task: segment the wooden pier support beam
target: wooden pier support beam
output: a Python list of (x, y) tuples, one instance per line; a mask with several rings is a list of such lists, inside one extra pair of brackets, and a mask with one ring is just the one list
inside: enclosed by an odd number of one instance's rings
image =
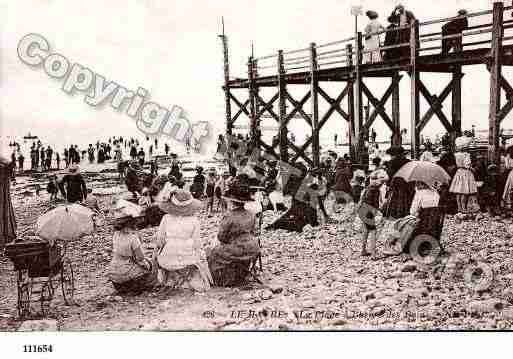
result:
[(411, 24), (410, 41), (410, 67), (411, 89), (411, 153), (412, 159), (418, 158), (419, 152), (420, 132), (417, 128), (420, 118), (420, 73), (417, 67), (419, 36), (419, 23), (417, 19)]
[(502, 66), (501, 59), (503, 28), (503, 3), (499, 2), (495, 2), (493, 6), (493, 19), (492, 32), (491, 55), (489, 66), (490, 72), (490, 100), (489, 123), (489, 148), (488, 159), (490, 163), (500, 164), (500, 153), (499, 149), (500, 143), (499, 139), (501, 116), (501, 88)]
[(278, 71), (279, 109), (279, 153), (281, 162), (289, 162), (288, 143), (287, 117), (286, 110), (286, 102), (287, 98), (286, 87), (286, 83), (284, 79), (285, 70), (284, 67), (284, 62), (283, 51), (279, 49), (278, 54), (277, 67)]
[(398, 78), (400, 77), (399, 72), (396, 72), (392, 80), (393, 83), (396, 82), (396, 85), (393, 90), (392, 97), (392, 119), (393, 125), (391, 143), (392, 146), (397, 146), (402, 144), (401, 128), (400, 121), (400, 92), (399, 83), (400, 83)]
[(451, 123), (452, 129), (450, 136), (451, 140), (451, 148), (454, 149), (454, 144), (457, 137), (461, 136), (462, 132), (461, 118), (462, 116), (462, 86), (462, 79), (463, 75), (461, 66), (457, 66), (454, 70), (452, 77), (452, 125)]
[(249, 57), (248, 62), (248, 82), (249, 98), (248, 96), (249, 101), (250, 111), (249, 110), (250, 118), (250, 130), (249, 134), (251, 143), (251, 147), (252, 146), (258, 143), (254, 141), (256, 141), (257, 137), (257, 105), (255, 83), (255, 75), (254, 62), (253, 57)]
[(318, 79), (317, 58), (316, 47), (315, 43), (310, 43), (310, 84), (311, 104), (311, 108), (312, 152), (313, 167), (319, 167), (320, 159), (320, 153), (319, 134), (320, 130), (319, 125), (318, 90), (319, 83)]
[(231, 106), (230, 94), (229, 81), (229, 60), (228, 41), (227, 37), (224, 33), (224, 27), (223, 29), (223, 34), (218, 36), (221, 38), (223, 47), (224, 69), (224, 84), (223, 88), (225, 95), (225, 104), (226, 126), (226, 133), (227, 137), (231, 136), (233, 127), (232, 123)]
[[(358, 148), (357, 150), (358, 143), (355, 124), (356, 120), (356, 116), (354, 96), (354, 82), (351, 78), (347, 83), (349, 89), (348, 96), (348, 105), (349, 123), (348, 127), (349, 141), (349, 151), (350, 157), (353, 162), (357, 162), (357, 158)], [(353, 64), (353, 48), (351, 43), (346, 46), (347, 56), (347, 66), (352, 68)]]
[(357, 137), (358, 143), (357, 141), (356, 161), (361, 164), (364, 147), (364, 137), (363, 114), (362, 85), (362, 76), (360, 68), (362, 57), (361, 53), (363, 48), (362, 39), (362, 33), (358, 32), (356, 39), (355, 59), (354, 84), (353, 88), (354, 88), (355, 116), (355, 130)]

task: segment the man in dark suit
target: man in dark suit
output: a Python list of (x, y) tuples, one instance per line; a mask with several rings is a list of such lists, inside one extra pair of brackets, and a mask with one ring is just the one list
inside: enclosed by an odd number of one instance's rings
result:
[[(468, 28), (468, 24), (467, 11), (463, 9), (458, 12), (458, 17), (453, 20), (442, 26), (442, 36), (445, 37), (450, 35), (454, 35), (461, 34), (464, 30)], [(462, 36), (446, 38), (442, 39), (442, 54), (448, 54), (452, 48), (456, 52), (462, 51)]]

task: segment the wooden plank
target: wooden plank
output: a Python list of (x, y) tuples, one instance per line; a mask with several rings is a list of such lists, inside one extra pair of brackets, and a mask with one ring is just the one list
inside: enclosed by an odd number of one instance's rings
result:
[(353, 163), (357, 163), (357, 146), (358, 142), (356, 136), (355, 124), (356, 120), (355, 110), (354, 93), (354, 82), (350, 80), (347, 84), (348, 89), (349, 87), (348, 100), (349, 124), (349, 128), (348, 130), (349, 134), (349, 138), (350, 156)]
[(400, 122), (400, 91), (399, 84), (402, 77), (396, 72), (391, 82), (396, 84), (394, 87), (392, 95), (392, 121), (394, 126), (392, 138), (392, 145), (398, 146), (402, 144), (402, 140)]
[(260, 96), (256, 96), (257, 102), (258, 103), (263, 106), (257, 113), (257, 119), (260, 119), (262, 115), (266, 112), (268, 112), (278, 123), (279, 121), (279, 115), (275, 114), (274, 111), (272, 111), (274, 103), (279, 97), (279, 92), (278, 92), (267, 102), (264, 101)]
[(256, 114), (257, 121), (264, 112), (268, 112), (271, 116), (273, 118), (279, 123), (279, 116), (273, 111), (272, 106), (275, 100), (279, 98), (277, 93), (267, 104), (256, 92), (255, 95), (255, 99), (256, 103), (264, 106), (263, 110), (260, 112)]
[(317, 74), (317, 61), (316, 44), (311, 42), (310, 47), (310, 70), (311, 74), (310, 79), (311, 107), (311, 125), (312, 147), (312, 158), (314, 167), (319, 167), (320, 157), (320, 153), (319, 134), (320, 130), (319, 125), (318, 92), (319, 84)]
[(294, 107), (292, 111), (287, 115), (286, 119), (286, 123), (287, 123), (299, 113), (302, 118), (306, 120), (304, 116), (308, 116), (302, 110), (302, 108), (310, 98), (310, 91), (298, 102), (294, 99), (292, 97), (288, 92), (285, 92), (285, 96), (287, 100), (288, 100), (292, 103)]
[[(236, 123), (235, 122), (242, 113), (244, 113), (243, 109), (241, 107), (236, 114), (235, 114), (231, 120), (231, 124), (232, 126)], [(249, 100), (246, 100), (244, 104), (241, 106), (246, 110), (246, 114), (248, 112), (247, 109), (248, 104), (249, 106)], [(229, 94), (228, 95), (229, 97), (227, 98), (230, 98)]]
[[(363, 92), (369, 100), (372, 105), (374, 106), (376, 115), (374, 116), (374, 120), (377, 116), (377, 115), (381, 116), (383, 120), (391, 130), (393, 127), (393, 123), (392, 121), (384, 109), (384, 103), (383, 103), (373, 96), (373, 95), (366, 85), (362, 81), (362, 88)], [(365, 133), (371, 126), (373, 121), (369, 115), (369, 120), (365, 123), (362, 129)], [(384, 93), (389, 97), (393, 91), (386, 91), (390, 94)], [(386, 101), (386, 97), (384, 100)]]
[(248, 91), (249, 89), (250, 111), (250, 136), (251, 144), (255, 144), (258, 143), (257, 136), (257, 114), (256, 116), (257, 111), (256, 92), (254, 80), (255, 78), (255, 73), (254, 62), (253, 57), (249, 57), (248, 62), (248, 74), (249, 84)]
[[(373, 98), (369, 98), (369, 99), (375, 108), (368, 120), (365, 124), (366, 130), (370, 129), (370, 128), (379, 114), (381, 117), (382, 112), (386, 114), (385, 107), (384, 107), (396, 88), (397, 88), (398, 84), (402, 77), (398, 76), (392, 78), (392, 82), (385, 92), (381, 99), (378, 101), (373, 95), (369, 95)], [(386, 115), (387, 119), (382, 118), (393, 132), (393, 120), (390, 120), (389, 116)], [(369, 92), (368, 88), (366, 87)]]
[(224, 79), (224, 84), (223, 88), (225, 96), (225, 104), (226, 126), (226, 131), (227, 137), (232, 136), (232, 127), (235, 120), (232, 120), (231, 109), (230, 93), (229, 80), (230, 82), (229, 75), (230, 72), (229, 67), (229, 57), (228, 38), (224, 34), (223, 30), (223, 34), (219, 36), (221, 38), (223, 47)]
[[(288, 100), (292, 103), (294, 107), (293, 111), (295, 112), (293, 113), (299, 113), (304, 120), (306, 121), (309, 126), (312, 126), (312, 122), (310, 116), (304, 112), (302, 108), (306, 102), (306, 100), (303, 104), (302, 102), (297, 102), (287, 91), (286, 95)], [(308, 95), (304, 95), (307, 96), (309, 97), (307, 99), (311, 97), (311, 92), (309, 91)], [(294, 117), (291, 112), (290, 119)]]
[[(449, 73), (454, 71), (454, 66), (461, 66), (482, 64), (486, 64), (491, 54), (491, 48), (477, 48), (448, 54), (444, 55), (438, 54), (419, 56), (417, 63), (417, 70), (424, 72), (445, 72)], [(411, 70), (411, 62), (407, 59), (399, 61), (374, 63), (361, 66), (360, 71), (366, 77), (392, 77), (394, 72)], [(328, 81), (331, 77), (331, 81), (347, 81), (352, 79), (354, 68), (347, 66), (336, 67), (321, 69), (318, 73), (319, 81)], [(305, 71), (286, 75), (285, 80), (287, 84), (309, 84), (310, 71)], [(277, 86), (277, 75), (263, 76), (256, 79), (256, 84), (260, 87), (273, 87)], [(248, 79), (235, 79), (228, 82), (228, 88), (247, 88), (249, 84)], [(502, 54), (505, 54), (504, 63), (513, 64), (513, 56), (507, 54), (513, 52), (513, 45), (502, 45)]]
[(417, 125), (419, 131), (422, 131), (426, 124), (427, 124), (434, 114), (438, 114), (437, 110), (441, 111), (442, 105), (452, 91), (453, 87), (453, 81), (451, 81), (444, 89), (440, 95), (436, 97), (431, 95), (425, 86), (421, 82), (421, 90), (424, 96), (430, 105), (430, 107), (419, 123)]
[(419, 90), (420, 74), (417, 68), (418, 54), (417, 42), (419, 35), (419, 21), (415, 19), (411, 26), (410, 41), (410, 59), (411, 97), (411, 155), (413, 159), (418, 158), (419, 150), (420, 133), (417, 129), (417, 124), (420, 118), (420, 92)]
[(357, 141), (356, 161), (360, 162), (362, 155), (361, 153), (364, 149), (363, 106), (362, 99), (362, 82), (361, 63), (362, 57), (361, 52), (363, 48), (362, 39), (362, 33), (358, 32), (356, 39), (354, 74), (355, 79), (354, 84), (354, 92), (355, 114), (355, 129), (357, 137)]
[(284, 62), (283, 51), (279, 49), (278, 54), (278, 77), (279, 111), (279, 122), (280, 126), (279, 133), (279, 155), (280, 161), (284, 162), (288, 162), (289, 159), (288, 152), (287, 140), (288, 136), (287, 123), (288, 123), (286, 111), (286, 102), (287, 98), (286, 93), (286, 84), (284, 78), (285, 71), (284, 68)]
[(501, 85), (500, 81), (502, 76), (501, 71), (501, 55), (502, 47), (503, 25), (503, 4), (496, 2), (493, 6), (492, 45), (490, 61), (490, 99), (489, 122), (489, 149), (488, 158), (490, 163), (495, 163), (498, 167), (500, 164), (500, 141), (499, 137), (500, 131), (500, 121), (499, 112), (501, 109)]
[[(233, 100), (242, 111), (249, 117), (251, 116), (249, 111), (246, 109), (247, 105), (245, 105), (243, 106), (238, 99), (234, 96), (232, 92), (229, 92), (229, 96), (231, 100)], [(247, 100), (248, 104), (250, 103), (250, 99)]]
[(335, 100), (330, 97), (321, 87), (318, 87), (318, 93), (330, 104), (330, 108), (328, 110), (323, 116), (319, 123), (319, 129), (321, 129), (335, 110), (347, 121), (349, 121), (349, 115), (345, 111), (340, 108), (340, 104), (342, 100), (346, 97), (349, 91), (348, 85), (346, 86), (340, 95)]
[(462, 132), (461, 118), (462, 114), (462, 79), (463, 75), (461, 66), (458, 66), (453, 73), (452, 80), (452, 131), (450, 132), (451, 138), (451, 145), (454, 149), (454, 142), (457, 137), (461, 136)]
[[(429, 91), (421, 80), (419, 79), (418, 83), (420, 92), (424, 97), (428, 103), (430, 107), (436, 114), (442, 124), (445, 128), (448, 133), (452, 132), (452, 126), (451, 124), (441, 109), (442, 109), (442, 101), (436, 96), (431, 95)], [(417, 131), (420, 133), (428, 121), (423, 122), (422, 120), (417, 123)], [(449, 85), (449, 87), (452, 91), (452, 80)]]

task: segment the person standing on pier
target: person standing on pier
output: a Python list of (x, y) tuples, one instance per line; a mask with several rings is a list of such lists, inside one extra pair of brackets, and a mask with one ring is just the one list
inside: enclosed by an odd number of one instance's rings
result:
[[(402, 4), (398, 4), (392, 13), (391, 17), (394, 22), (397, 21), (399, 26), (399, 43), (402, 44), (409, 43), (410, 39), (410, 28), (403, 28), (410, 26), (416, 19), (413, 13), (405, 8)], [(410, 57), (410, 50), (409, 46), (407, 47), (401, 47), (400, 50), (401, 57)]]
[[(468, 20), (467, 16), (468, 12), (464, 9), (458, 11), (457, 17), (453, 20), (442, 26), (442, 37), (454, 35), (461, 35), (464, 30), (468, 28)], [(442, 54), (448, 54), (451, 49), (454, 49), (454, 52), (462, 51), (462, 36), (456, 36), (458, 37), (444, 38), (442, 40)]]
[(370, 10), (365, 13), (370, 20), (369, 24), (365, 28), (365, 47), (364, 51), (369, 51), (364, 54), (364, 63), (374, 63), (382, 61), (380, 50), (380, 34), (375, 34), (385, 30), (383, 26), (378, 20), (378, 13), (374, 11)]

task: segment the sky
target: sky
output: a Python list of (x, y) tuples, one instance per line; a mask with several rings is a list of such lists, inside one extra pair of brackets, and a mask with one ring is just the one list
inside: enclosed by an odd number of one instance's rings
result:
[[(315, 2), (302, 0), (216, 1), (160, 1), (138, 0), (110, 1), (20, 0), (14, 1), (0, 0), (0, 136), (5, 149), (5, 139), (23, 136), (30, 132), (39, 136), (44, 142), (58, 147), (73, 143), (82, 145), (117, 135), (142, 137), (133, 119), (109, 106), (96, 108), (84, 103), (85, 93), (66, 94), (61, 88), (63, 80), (50, 78), (42, 67), (31, 67), (22, 62), (17, 55), (18, 42), (27, 34), (34, 33), (43, 35), (50, 43), (50, 51), (63, 55), (72, 63), (78, 63), (134, 92), (139, 86), (149, 90), (149, 100), (169, 108), (176, 104), (186, 110), (192, 122), (209, 121), (214, 136), (225, 129), (224, 95), (221, 89), (223, 82), (223, 62), (221, 42), (217, 35), (221, 32), (221, 17), (224, 17), (226, 33), (229, 39), (231, 77), (245, 77), (252, 43), (257, 57), (276, 53), (278, 49), (288, 50), (307, 47), (310, 42), (324, 43), (349, 37), (354, 33), (354, 20), (350, 13), (350, 6), (361, 4), (365, 10), (374, 9), (379, 13), (382, 23), (398, 2), (394, 0), (369, 1), (326, 0)], [(469, 128), (473, 123), (479, 128), (487, 128), (489, 93), (489, 79), (485, 69), (468, 68), (463, 83), (463, 128)], [(421, 20), (455, 15), (458, 9), (465, 8), (471, 12), (491, 8), (491, 0), (453, 0), (411, 1), (404, 0), (403, 4)], [(401, 126), (409, 129), (409, 82), (406, 75), (401, 84)], [(333, 117), (321, 134), (321, 138), (331, 138), (335, 132), (343, 138), (347, 125), (341, 118)], [(424, 80), (434, 92), (441, 91), (450, 78), (443, 75), (425, 75)], [(298, 138), (308, 135), (301, 119), (290, 127)], [(385, 90), (385, 81), (368, 81), (378, 95)], [(381, 121), (375, 125), (379, 138), (389, 138), (386, 128)], [(428, 136), (441, 131), (441, 127), (434, 123), (425, 129)], [(338, 96), (336, 85), (326, 85), (326, 91), (333, 97)], [(299, 98), (305, 93), (304, 89), (290, 89), (294, 97)], [(262, 97), (269, 99), (275, 90), (262, 90)], [(450, 116), (450, 98), (443, 109)], [(365, 27), (365, 19), (360, 17), (360, 31)], [(243, 100), (247, 93), (239, 92)], [(170, 140), (173, 146), (183, 146)], [(321, 112), (327, 108), (321, 103)], [(215, 146), (213, 139), (208, 146)]]

